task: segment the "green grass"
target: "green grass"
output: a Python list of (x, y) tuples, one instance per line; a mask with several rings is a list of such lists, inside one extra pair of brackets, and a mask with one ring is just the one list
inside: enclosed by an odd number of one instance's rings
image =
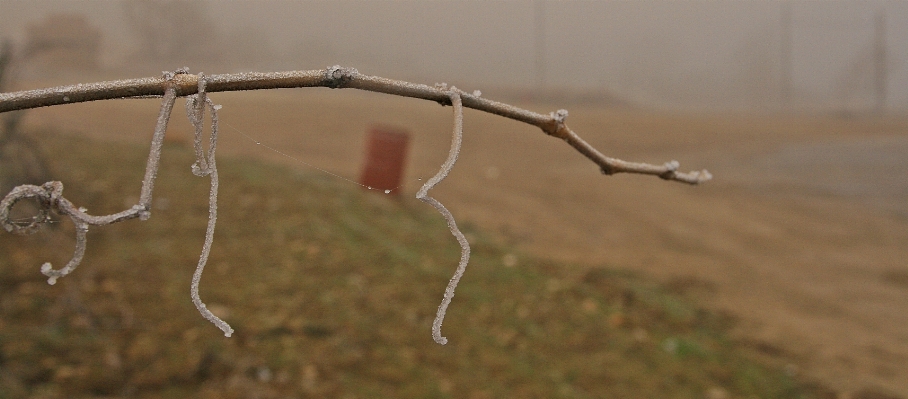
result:
[[(468, 225), (464, 229), (473, 242), (473, 256), (442, 328), (450, 343), (441, 347), (431, 340), (430, 326), (445, 287), (458, 261), (459, 248), (437, 212), (413, 199), (398, 200), (317, 174), (245, 160), (218, 158), (221, 177), (220, 212), (213, 251), (201, 284), (202, 299), (237, 330), (230, 339), (200, 316), (189, 301), (189, 280), (199, 256), (206, 224), (208, 180), (191, 175), (192, 150), (179, 145), (167, 145), (157, 185), (152, 219), (91, 228), (84, 264), (53, 286), (47, 285), (38, 265), (51, 259), (58, 268), (72, 253), (71, 225), (62, 222), (33, 237), (0, 236), (0, 398), (39, 397), (251, 397), (576, 398), (700, 398), (719, 387), (732, 397), (799, 398), (813, 396), (785, 373), (754, 361), (726, 334), (732, 322), (637, 276), (608, 269), (555, 263), (518, 254)], [(64, 136), (40, 134), (68, 199), (96, 214), (118, 212), (137, 201), (147, 148), (87, 141)], [(503, 257), (517, 254), (517, 266), (504, 267)]]

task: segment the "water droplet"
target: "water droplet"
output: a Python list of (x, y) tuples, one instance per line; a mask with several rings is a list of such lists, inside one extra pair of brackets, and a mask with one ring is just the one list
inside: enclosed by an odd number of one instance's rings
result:
[(388, 194), (392, 191), (389, 189), (388, 189), (384, 190), (385, 195), (386, 194)]
[(369, 186), (365, 186), (368, 188), (366, 189), (373, 190), (373, 187)]

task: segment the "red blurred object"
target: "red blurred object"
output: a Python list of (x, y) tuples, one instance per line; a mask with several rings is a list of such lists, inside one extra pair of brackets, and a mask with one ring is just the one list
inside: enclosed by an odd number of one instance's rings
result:
[(399, 195), (402, 181), (409, 140), (409, 135), (406, 130), (384, 126), (373, 126), (369, 131), (366, 153), (366, 158), (359, 183), (372, 189), (376, 189), (389, 194)]

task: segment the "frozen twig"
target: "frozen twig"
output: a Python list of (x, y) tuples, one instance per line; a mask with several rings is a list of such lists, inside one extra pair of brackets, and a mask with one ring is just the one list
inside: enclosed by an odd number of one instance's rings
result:
[[(192, 171), (197, 177), (209, 176), (211, 184), (209, 198), (209, 218), (203, 247), (198, 264), (191, 281), (191, 297), (193, 303), (204, 318), (208, 320), (224, 332), (225, 336), (230, 337), (234, 330), (225, 322), (212, 313), (202, 301), (199, 294), (199, 287), (202, 273), (207, 262), (211, 249), (217, 217), (218, 174), (215, 161), (218, 127), (217, 111), (220, 107), (212, 102), (207, 96), (205, 90), (206, 81), (200, 73), (198, 83), (198, 93), (187, 98), (186, 106), (188, 119), (194, 127), (194, 144), (197, 160), (192, 166)], [(212, 123), (207, 154), (202, 150), (202, 138), (204, 130), (204, 111), (206, 107), (210, 110)]]
[(453, 215), (438, 201), (428, 195), (428, 191), (445, 178), (453, 167), (459, 155), (462, 142), (463, 126), (463, 107), (459, 91), (454, 87), (450, 87), (450, 99), (454, 109), (454, 123), (451, 146), (448, 157), (436, 175), (429, 179), (420, 189), (416, 195), (416, 198), (435, 207), (445, 219), (449, 229), (461, 246), (461, 256), (458, 266), (445, 291), (443, 299), (438, 308), (432, 327), (432, 336), (436, 343), (443, 345), (447, 344), (447, 339), (441, 335), (441, 328), (447, 308), (452, 300), (456, 288), (464, 272), (470, 258), (470, 247), (468, 242), (457, 226)]
[[(567, 111), (561, 110), (544, 115), (480, 97), (478, 90), (470, 94), (444, 84), (430, 86), (359, 74), (356, 69), (334, 66), (322, 70), (267, 73), (246, 73), (205, 76), (189, 74), (186, 68), (164, 73), (163, 78), (148, 78), (86, 84), (0, 94), (0, 113), (9, 111), (72, 103), (118, 98), (163, 97), (152, 140), (138, 205), (118, 213), (104, 216), (91, 216), (62, 197), (63, 184), (55, 180), (39, 186), (23, 185), (15, 188), (0, 201), (0, 223), (9, 233), (30, 234), (36, 232), (39, 226), (49, 220), (49, 212), (70, 217), (76, 227), (76, 246), (73, 257), (63, 268), (56, 270), (47, 262), (40, 269), (51, 285), (77, 267), (85, 253), (88, 225), (105, 225), (135, 218), (149, 219), (155, 178), (158, 170), (165, 132), (177, 97), (187, 97), (187, 115), (195, 129), (194, 144), (196, 160), (192, 167), (193, 175), (210, 177), (209, 219), (202, 251), (191, 284), (192, 301), (203, 316), (219, 328), (229, 337), (234, 331), (228, 324), (209, 311), (199, 296), (200, 279), (210, 253), (217, 216), (218, 175), (215, 161), (218, 127), (217, 107), (206, 94), (212, 92), (299, 87), (351, 88), (430, 100), (454, 107), (454, 124), (451, 148), (448, 157), (437, 174), (424, 184), (417, 194), (417, 198), (433, 206), (442, 214), (461, 247), (461, 257), (457, 268), (446, 289), (432, 327), (433, 340), (443, 345), (448, 341), (440, 333), (444, 316), (469, 260), (470, 248), (466, 239), (457, 227), (452, 214), (438, 201), (428, 195), (428, 191), (446, 177), (457, 160), (461, 146), (463, 125), (463, 108), (468, 107), (524, 122), (539, 127), (547, 134), (561, 139), (598, 165), (604, 174), (631, 173), (655, 175), (663, 179), (695, 184), (711, 179), (711, 175), (706, 171), (678, 173), (678, 162), (673, 161), (660, 165), (628, 162), (605, 156), (583, 140), (566, 126)], [(15, 204), (24, 199), (35, 199), (39, 205), (39, 212), (27, 223), (10, 221), (10, 213)], [(210, 110), (212, 123), (207, 152), (203, 149), (204, 113), (206, 107)]]
[[(77, 208), (68, 200), (62, 196), (63, 184), (58, 181), (47, 182), (41, 186), (23, 185), (15, 188), (0, 201), (0, 222), (7, 231), (18, 234), (34, 234), (40, 225), (48, 221), (48, 212), (52, 211), (62, 216), (69, 216), (76, 228), (76, 245), (73, 258), (61, 269), (55, 270), (50, 263), (44, 263), (41, 267), (41, 272), (48, 277), (48, 284), (54, 285), (57, 279), (70, 273), (79, 265), (84, 255), (87, 243), (88, 225), (106, 225), (134, 218), (145, 220), (150, 216), (151, 195), (160, 157), (164, 134), (176, 97), (176, 90), (171, 86), (165, 91), (160, 112), (152, 141), (139, 203), (128, 209), (118, 213), (104, 216), (94, 216), (87, 214), (85, 208)], [(20, 225), (10, 220), (10, 213), (16, 202), (30, 198), (37, 200), (40, 210), (30, 223)]]
[[(317, 87), (350, 88), (429, 100), (448, 105), (452, 103), (446, 88), (408, 82), (361, 74), (356, 69), (334, 66), (321, 70), (257, 73), (224, 74), (205, 76), (207, 93), (217, 92), (283, 88)], [(676, 163), (672, 162), (661, 165), (630, 162), (605, 156), (581, 138), (565, 125), (563, 117), (555, 114), (545, 115), (481, 97), (475, 93), (460, 93), (464, 107), (491, 113), (530, 124), (540, 128), (547, 134), (562, 139), (596, 164), (604, 174), (631, 173), (654, 175), (663, 179), (696, 184), (712, 179), (708, 171), (680, 172)], [(175, 87), (179, 97), (198, 93), (198, 76), (186, 73), (177, 73), (170, 78), (147, 78), (83, 84), (9, 93), (0, 93), (0, 112), (71, 103), (120, 98), (152, 96), (162, 96), (168, 87)]]
[[(44, 263), (40, 269), (43, 274), (48, 277), (48, 283), (52, 285), (56, 283), (57, 278), (67, 275), (77, 267), (81, 261), (86, 247), (86, 235), (89, 224), (103, 224), (101, 223), (92, 223), (88, 221), (97, 221), (98, 217), (93, 217), (85, 214), (83, 210), (75, 208), (69, 201), (62, 197), (63, 184), (55, 181), (46, 183), (41, 186), (29, 185), (22, 185), (15, 188), (0, 202), (0, 221), (8, 232), (24, 235), (36, 232), (40, 224), (49, 221), (49, 211), (53, 210), (57, 214), (70, 217), (76, 226), (76, 245), (73, 257), (64, 267), (55, 271), (50, 263)], [(18, 201), (30, 198), (36, 200), (40, 209), (37, 215), (27, 225), (20, 225), (13, 222), (9, 219), (11, 209)]]
[(140, 215), (140, 220), (147, 220), (150, 216), (150, 212), (154, 182), (156, 178), (166, 130), (177, 95), (176, 89), (172, 84), (174, 75), (170, 73), (165, 73), (168, 82), (171, 82), (164, 95), (155, 128), (151, 144), (140, 196), (140, 205), (143, 209)]
[[(62, 196), (63, 184), (57, 181), (49, 182), (40, 186), (24, 185), (14, 188), (0, 203), (0, 223), (9, 232), (20, 234), (35, 233), (40, 225), (48, 221), (49, 211), (65, 216), (69, 216), (76, 226), (76, 246), (73, 258), (60, 270), (54, 270), (49, 262), (41, 265), (41, 272), (48, 277), (48, 283), (54, 285), (57, 279), (71, 273), (82, 260), (86, 247), (86, 237), (89, 225), (105, 225), (136, 218), (147, 220), (150, 216), (153, 189), (158, 170), (165, 132), (177, 95), (176, 86), (171, 84), (165, 91), (152, 140), (138, 204), (122, 212), (105, 216), (91, 216), (83, 209), (78, 209), (69, 201)], [(198, 79), (198, 92), (187, 100), (187, 111), (190, 121), (195, 127), (197, 158), (192, 171), (199, 176), (210, 176), (211, 182), (209, 221), (202, 253), (191, 284), (191, 296), (193, 302), (204, 317), (217, 326), (229, 337), (233, 331), (231, 327), (210, 312), (201, 300), (198, 293), (199, 282), (211, 248), (217, 212), (217, 196), (218, 182), (215, 158), (217, 131), (217, 107), (205, 96), (205, 79)], [(28, 223), (21, 225), (10, 220), (10, 213), (16, 202), (31, 198), (37, 200), (40, 208), (37, 215)], [(206, 105), (212, 112), (212, 128), (208, 153), (204, 154), (201, 147), (203, 112)], [(165, 82), (172, 82), (178, 77), (186, 74), (185, 68), (172, 72), (165, 72)]]

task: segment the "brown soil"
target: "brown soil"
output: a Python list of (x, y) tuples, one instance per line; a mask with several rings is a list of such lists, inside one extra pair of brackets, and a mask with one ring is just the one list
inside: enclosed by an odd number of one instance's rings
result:
[[(568, 146), (527, 125), (474, 111), (466, 112), (464, 149), (452, 175), (432, 192), (463, 222), (474, 223), (527, 252), (561, 260), (636, 270), (698, 295), (708, 304), (738, 317), (741, 342), (793, 372), (846, 393), (872, 389), (908, 397), (908, 264), (908, 161), (908, 117), (736, 115), (681, 115), (628, 109), (576, 106), (567, 121), (575, 131), (607, 155), (635, 161), (662, 163), (676, 158), (685, 170), (707, 168), (716, 178), (698, 188), (630, 174), (607, 177)], [(360, 92), (310, 89), (212, 95), (222, 105), (221, 156), (255, 156), (309, 169), (311, 165), (355, 181), (363, 158), (365, 133), (372, 124), (400, 125), (412, 131), (412, 148), (403, 193), (411, 196), (444, 160), (450, 138), (451, 110), (428, 102)], [(158, 105), (157, 100), (122, 100), (31, 110), (26, 122), (32, 126), (61, 127), (98, 138), (145, 143), (150, 137)], [(188, 124), (180, 111), (169, 132), (172, 140), (188, 142)], [(283, 156), (253, 143), (237, 130), (287, 154)], [(550, 112), (559, 106), (521, 104), (537, 112)]]

